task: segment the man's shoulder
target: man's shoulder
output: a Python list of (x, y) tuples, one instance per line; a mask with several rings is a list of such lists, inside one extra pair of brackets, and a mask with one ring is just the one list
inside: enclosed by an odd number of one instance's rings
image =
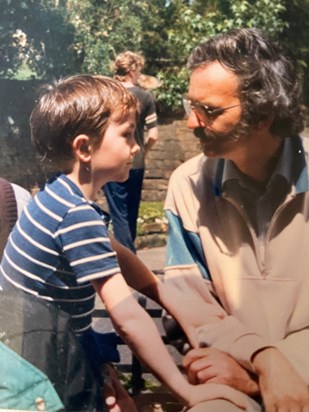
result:
[(305, 135), (300, 136), (301, 141), (306, 152), (309, 152), (309, 137), (308, 133), (307, 135), (303, 134)]
[(202, 153), (197, 155), (186, 161), (176, 168), (173, 173), (172, 176), (179, 176), (177, 177), (183, 176), (183, 177), (187, 176), (191, 176), (196, 174), (200, 174), (200, 173), (207, 161), (207, 160), (206, 156)]
[(299, 161), (299, 154), (303, 152), (303, 157), (304, 161), (307, 165), (308, 167), (309, 159), (309, 136), (307, 135), (299, 135), (301, 136), (290, 137), (288, 142), (290, 150), (290, 155), (292, 158), (292, 153), (294, 153), (294, 161), (300, 162)]

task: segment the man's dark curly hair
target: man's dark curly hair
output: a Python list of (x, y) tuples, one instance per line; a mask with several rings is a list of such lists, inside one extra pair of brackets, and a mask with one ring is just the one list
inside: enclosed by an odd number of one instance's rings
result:
[(274, 119), (270, 129), (273, 134), (283, 137), (296, 135), (304, 129), (304, 115), (301, 100), (302, 96), (300, 77), (296, 63), (276, 40), (272, 39), (264, 32), (258, 29), (244, 29), (234, 29), (214, 37), (196, 47), (191, 54), (188, 61), (188, 67), (190, 71), (207, 65), (211, 62), (217, 61), (235, 73), (239, 79), (239, 93), (243, 109), (243, 117), (242, 122), (244, 126), (257, 124), (261, 120), (273, 113)]

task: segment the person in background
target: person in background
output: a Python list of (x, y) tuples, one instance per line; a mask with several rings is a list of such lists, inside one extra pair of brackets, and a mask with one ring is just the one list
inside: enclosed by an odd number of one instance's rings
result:
[[(165, 384), (183, 404), (191, 406), (203, 400), (219, 396), (226, 398), (245, 408), (246, 404), (242, 396), (234, 390), (222, 385), (191, 385), (182, 375), (169, 354), (153, 321), (132, 295), (129, 286), (146, 294), (174, 314), (183, 297), (170, 298), (169, 289), (151, 272), (143, 264), (134, 253), (109, 236), (108, 229), (109, 216), (95, 203), (95, 198), (103, 185), (112, 180), (123, 181), (127, 179), (133, 159), (140, 149), (134, 138), (134, 134), (138, 111), (138, 100), (117, 81), (103, 76), (75, 75), (58, 81), (48, 86), (35, 105), (30, 121), (32, 141), (45, 161), (51, 162), (60, 172), (52, 177), (27, 206), (14, 228), (5, 249), (0, 269), (0, 283), (4, 291), (19, 290), (53, 304), (70, 315), (73, 329), (88, 356), (89, 362), (101, 385), (101, 368), (104, 355), (101, 344), (101, 336), (92, 329), (92, 317), (97, 293), (110, 316), (116, 330), (133, 352), (157, 378)], [(113, 373), (108, 372), (105, 388), (105, 408), (113, 412), (136, 412), (136, 407)], [(186, 330), (187, 322), (185, 312), (179, 321)]]
[[(145, 158), (147, 154), (158, 140), (157, 114), (154, 100), (150, 93), (138, 85), (138, 81), (144, 64), (144, 60), (142, 56), (136, 53), (129, 51), (117, 55), (115, 62), (115, 72), (114, 77), (121, 82), (123, 86), (136, 96), (140, 104), (140, 111), (135, 132), (135, 139), (140, 147), (140, 150), (135, 157), (129, 174), (129, 178), (124, 182), (108, 182), (103, 189), (108, 204), (113, 226), (113, 232), (116, 239), (135, 253), (136, 251), (134, 243), (136, 236), (137, 221), (141, 197), (145, 166)], [(145, 128), (147, 132), (147, 137), (143, 136)]]
[[(295, 63), (279, 42), (271, 38), (261, 30), (243, 28), (218, 35), (198, 45), (189, 57), (190, 82), (188, 92), (182, 99), (188, 117), (187, 124), (200, 141), (202, 153), (178, 167), (170, 178), (165, 208), (169, 223), (165, 283), (177, 292), (182, 291), (186, 294), (182, 309), (186, 306), (194, 324), (199, 348), (191, 348), (187, 345), (183, 365), (190, 383), (223, 383), (246, 394), (249, 404), (249, 411), (284, 412), (309, 412), (309, 170), (308, 166), (309, 148), (308, 139), (298, 136), (304, 127), (300, 77)], [(218, 398), (193, 407), (190, 411), (238, 411), (237, 406)]]

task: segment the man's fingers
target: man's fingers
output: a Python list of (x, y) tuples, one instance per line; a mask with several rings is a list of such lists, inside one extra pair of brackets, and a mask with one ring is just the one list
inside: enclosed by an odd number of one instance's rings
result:
[(195, 384), (204, 383), (210, 379), (215, 377), (216, 376), (216, 372), (215, 370), (210, 363), (209, 363), (207, 358), (201, 358), (191, 363), (187, 369), (186, 367), (186, 372), (188, 379), (191, 384)]
[(198, 348), (194, 349), (191, 349), (184, 357), (182, 361), (182, 365), (185, 369), (186, 368), (193, 362), (201, 358), (204, 358), (208, 356), (210, 352), (210, 349), (208, 348)]

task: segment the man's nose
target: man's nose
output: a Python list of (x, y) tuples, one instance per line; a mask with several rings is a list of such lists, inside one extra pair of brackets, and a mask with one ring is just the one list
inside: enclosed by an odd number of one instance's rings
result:
[(199, 127), (204, 127), (206, 126), (204, 121), (202, 121), (196, 112), (192, 110), (192, 111), (187, 120), (187, 127), (190, 129), (195, 129)]

